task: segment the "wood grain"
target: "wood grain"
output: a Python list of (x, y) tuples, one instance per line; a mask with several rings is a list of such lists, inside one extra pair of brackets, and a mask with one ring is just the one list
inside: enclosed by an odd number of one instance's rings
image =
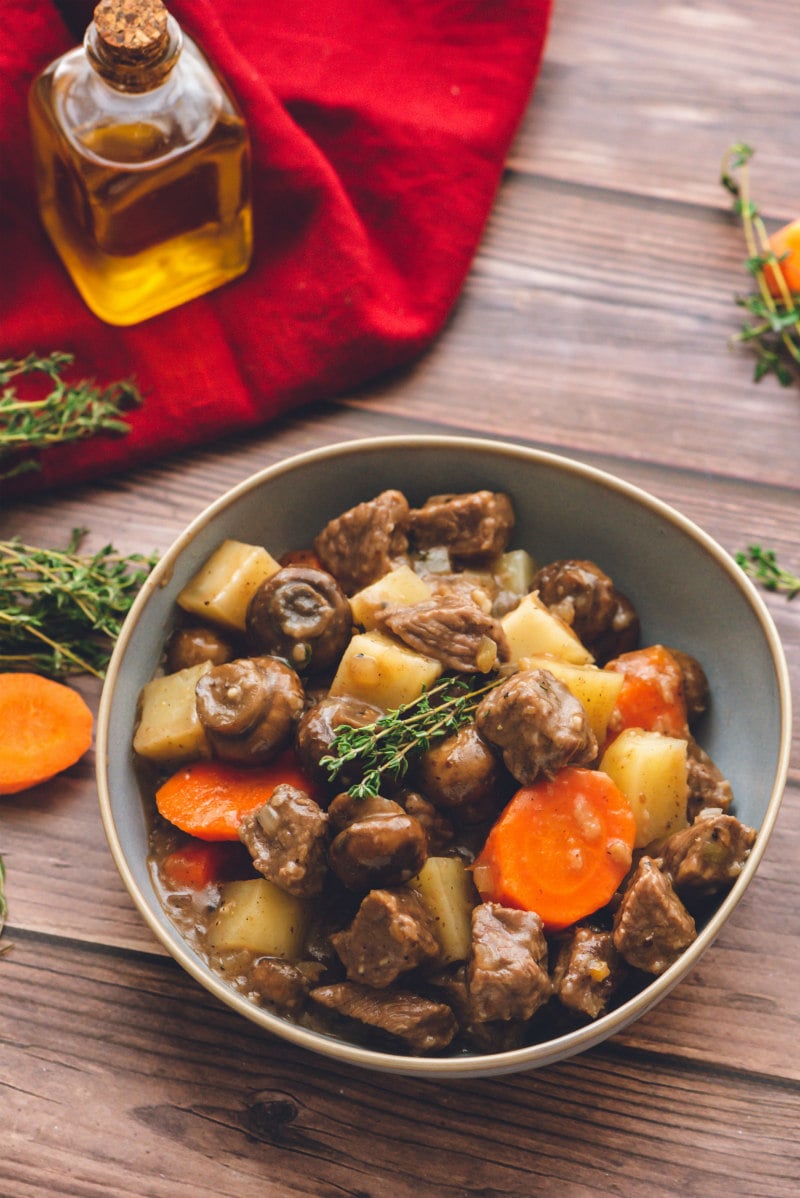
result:
[[(492, 1080), (428, 1084), (340, 1067), (271, 1038), (211, 998), (167, 957), (137, 913), (117, 874), (101, 827), (91, 756), (46, 787), (2, 800), (0, 846), (7, 868), (11, 950), (0, 958), (0, 1108), (5, 1116), (0, 1181), (2, 1198), (296, 1198), (501, 1198), (560, 1195), (564, 1198), (794, 1198), (798, 1174), (800, 971), (800, 715), (794, 714), (791, 774), (778, 823), (753, 884), (695, 971), (660, 1004), (604, 1046), (555, 1067)], [(755, 146), (752, 187), (771, 226), (796, 216), (800, 155), (797, 7), (793, 0), (556, 0), (546, 60), (464, 292), (439, 338), (412, 367), (288, 416), (267, 429), (89, 486), (43, 495), (0, 508), (0, 534), (56, 546), (82, 525), (90, 549), (112, 541), (122, 552), (162, 552), (211, 500), (263, 466), (318, 446), (383, 434), (426, 431), (495, 437), (564, 453), (642, 486), (695, 521), (731, 553), (756, 541), (800, 571), (800, 390), (752, 380), (752, 359), (728, 344), (740, 321), (734, 298), (748, 288), (743, 240), (718, 179), (722, 154), (737, 139)], [(795, 693), (800, 682), (800, 601), (764, 595), (785, 649)], [(100, 684), (77, 684), (96, 710)]]

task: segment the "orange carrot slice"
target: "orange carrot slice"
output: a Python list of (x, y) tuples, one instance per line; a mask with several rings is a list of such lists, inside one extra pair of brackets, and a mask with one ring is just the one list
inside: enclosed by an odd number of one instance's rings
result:
[(14, 794), (42, 783), (76, 763), (91, 746), (94, 716), (78, 692), (65, 685), (33, 673), (2, 673), (0, 677), (0, 794)]
[(493, 827), (473, 867), (473, 879), (483, 900), (538, 913), (548, 931), (561, 930), (607, 905), (630, 867), (637, 825), (628, 802), (608, 776), (596, 770), (567, 767), (555, 777), (518, 790)]
[(670, 736), (685, 738), (688, 734), (687, 712), (684, 692), (683, 673), (675, 657), (663, 645), (654, 645), (623, 654), (606, 664), (605, 669), (623, 674), (624, 681), (609, 722), (609, 732), (613, 737), (624, 729), (636, 727)]
[[(795, 220), (775, 232), (768, 239), (769, 247), (779, 260), (779, 269), (790, 292), (800, 292), (800, 220)], [(782, 293), (774, 268), (768, 265), (764, 267), (764, 276), (770, 291), (776, 297)]]
[(182, 767), (160, 787), (156, 794), (156, 805), (161, 815), (174, 825), (198, 839), (211, 841), (238, 840), (238, 828), (245, 817), (267, 802), (278, 785), (287, 783), (313, 796), (316, 789), (297, 764), (293, 754), (289, 751), (269, 765), (261, 767), (243, 767), (216, 761), (199, 761)]

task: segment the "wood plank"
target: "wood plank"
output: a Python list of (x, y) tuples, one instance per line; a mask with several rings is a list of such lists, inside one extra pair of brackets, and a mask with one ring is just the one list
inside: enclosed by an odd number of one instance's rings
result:
[(512, 165), (554, 177), (637, 194), (689, 200), (714, 205), (724, 203), (717, 180), (722, 155), (733, 142), (746, 141), (758, 151), (753, 167), (764, 212), (785, 221), (797, 215), (796, 173), (786, 166), (796, 161), (800, 135), (795, 117), (800, 105), (800, 86), (795, 59), (797, 10), (793, 0), (760, 0), (757, 6), (744, 0), (653, 0), (645, 6), (630, 0), (574, 0), (554, 5), (550, 34), (538, 85), (512, 154)]
[(138, 960), (49, 943), (45, 938), (26, 937), (3, 962), (0, 1073), (7, 1127), (0, 1173), (14, 1198), (109, 1195), (160, 1198), (220, 1194), (288, 1196), (299, 1194), (404, 1197), (424, 1193), (436, 1198), (562, 1193), (571, 1198), (741, 1195), (750, 1198), (788, 1198), (795, 1193), (799, 1087), (748, 1075), (737, 1068), (709, 1069), (672, 1059), (655, 1062), (646, 1054), (609, 1047), (551, 1068), (499, 1079), (428, 1083), (342, 1068), (256, 1032), (189, 983), (169, 962)]

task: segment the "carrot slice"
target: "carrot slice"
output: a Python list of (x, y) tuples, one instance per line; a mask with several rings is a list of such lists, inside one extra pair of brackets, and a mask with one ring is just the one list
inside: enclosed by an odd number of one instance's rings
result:
[(636, 830), (635, 818), (626, 799), (607, 775), (598, 771), (568, 766), (555, 777), (518, 790), (493, 827), (473, 867), (473, 879), (483, 900), (496, 902), (509, 907), (534, 911), (540, 916), (547, 931), (561, 930), (607, 905), (630, 867)]
[[(795, 220), (779, 229), (769, 237), (768, 243), (771, 250), (780, 261), (779, 269), (790, 292), (800, 292), (800, 220)], [(766, 282), (772, 295), (777, 297), (782, 294), (776, 271), (772, 266), (766, 265), (763, 269)]]
[(165, 883), (171, 888), (201, 890), (212, 884), (222, 881), (233, 880), (237, 875), (241, 876), (243, 860), (238, 850), (243, 847), (227, 841), (204, 842), (194, 841), (175, 849), (164, 858), (161, 864), (161, 873)]
[(288, 751), (271, 764), (261, 767), (243, 767), (216, 761), (198, 761), (181, 768), (159, 788), (156, 794), (156, 805), (161, 815), (174, 825), (198, 839), (211, 841), (238, 840), (238, 828), (245, 817), (267, 802), (278, 785), (289, 784), (313, 796), (316, 788), (299, 767), (292, 753)]
[(65, 685), (33, 673), (2, 673), (0, 677), (0, 794), (14, 794), (44, 782), (76, 763), (91, 746), (94, 716), (78, 692)]
[(688, 734), (687, 712), (682, 671), (675, 657), (663, 645), (654, 645), (623, 654), (606, 664), (605, 669), (623, 674), (624, 681), (609, 722), (610, 738), (627, 728), (641, 728), (647, 731), (657, 731), (665, 735), (685, 738)]

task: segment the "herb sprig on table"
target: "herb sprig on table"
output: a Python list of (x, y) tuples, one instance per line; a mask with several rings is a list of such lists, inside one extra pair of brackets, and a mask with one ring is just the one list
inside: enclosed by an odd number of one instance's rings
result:
[[(131, 431), (123, 413), (142, 402), (141, 394), (134, 384), (124, 381), (113, 383), (103, 388), (86, 379), (71, 384), (63, 378), (64, 370), (74, 362), (72, 353), (54, 352), (43, 358), (33, 353), (22, 359), (0, 359), (0, 480), (41, 468), (36, 453), (56, 445), (75, 442), (99, 434), (124, 434)], [(45, 379), (46, 393), (38, 398), (20, 395), (14, 380), (38, 380)]]
[(418, 698), (389, 711), (371, 724), (358, 728), (343, 725), (330, 746), (331, 752), (320, 760), (320, 765), (328, 771), (329, 780), (334, 781), (346, 766), (355, 764), (364, 772), (361, 781), (352, 785), (347, 793), (361, 799), (378, 796), (384, 777), (398, 782), (406, 775), (413, 756), (426, 750), (436, 741), (454, 733), (470, 722), (482, 696), (502, 681), (501, 676), (493, 676), (488, 682), (484, 676), (459, 677), (447, 676)]
[(109, 544), (93, 554), (80, 554), (80, 544), (87, 530), (75, 528), (64, 551), (25, 545), (19, 538), (0, 540), (0, 670), (27, 671), (58, 677), (85, 672), (103, 678), (110, 655), (124, 619), (141, 586), (155, 564), (158, 556), (121, 555)]
[[(757, 382), (772, 373), (784, 387), (798, 380), (800, 364), (800, 298), (790, 290), (778, 257), (771, 247), (768, 233), (758, 209), (751, 196), (748, 165), (755, 152), (747, 144), (737, 143), (729, 149), (722, 163), (721, 183), (733, 197), (733, 211), (740, 217), (748, 254), (746, 265), (755, 282), (755, 293), (737, 298), (737, 303), (747, 314), (740, 331), (733, 339), (735, 344), (747, 345), (757, 355), (753, 378)], [(771, 289), (766, 272), (767, 268), (774, 283)]]
[[(2, 937), (7, 915), (7, 903), (5, 895), (5, 866), (2, 858), (0, 855), (0, 937)], [(0, 943), (0, 956), (12, 946), (10, 942)]]
[(775, 551), (763, 549), (759, 544), (753, 544), (745, 551), (738, 552), (735, 556), (738, 565), (752, 578), (763, 586), (768, 591), (785, 593), (790, 600), (800, 593), (800, 577), (779, 565)]

